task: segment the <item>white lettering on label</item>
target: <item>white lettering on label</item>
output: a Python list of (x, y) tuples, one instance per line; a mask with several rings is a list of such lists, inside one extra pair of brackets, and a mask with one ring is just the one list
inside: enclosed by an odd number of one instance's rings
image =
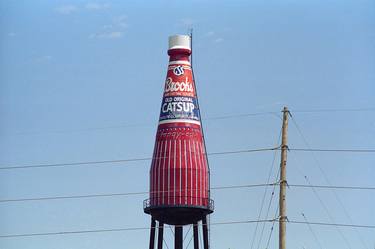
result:
[(162, 111), (163, 113), (170, 112), (185, 112), (192, 113), (195, 107), (193, 103), (179, 102), (171, 102), (169, 103), (164, 103), (162, 106)]
[(181, 82), (174, 82), (171, 77), (168, 77), (166, 80), (165, 93), (178, 91), (185, 92), (193, 92), (193, 87), (191, 83), (191, 82), (188, 81), (188, 77), (185, 78), (185, 81)]

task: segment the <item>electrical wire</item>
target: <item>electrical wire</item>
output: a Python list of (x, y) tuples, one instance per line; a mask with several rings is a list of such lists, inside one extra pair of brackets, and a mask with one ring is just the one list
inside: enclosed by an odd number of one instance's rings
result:
[(56, 200), (69, 199), (78, 199), (89, 198), (108, 197), (122, 196), (126, 196), (145, 195), (150, 193), (146, 191), (142, 191), (144, 192), (138, 192), (118, 193), (99, 194), (83, 195), (79, 195), (61, 196), (41, 197), (29, 198), (9, 199), (0, 199), (0, 203), (11, 202), (17, 202), (36, 201)]
[(186, 233), (184, 237), (183, 238), (183, 242), (184, 242), (193, 225), (190, 225), (189, 228)]
[[(136, 162), (141, 161), (149, 161), (153, 159), (162, 159), (165, 157), (141, 157), (139, 158), (133, 158), (125, 159), (111, 160), (89, 161), (76, 162), (66, 163), (44, 164), (36, 164), (22, 165), (4, 166), (0, 167), (0, 170), (21, 169), (32, 168), (38, 168), (61, 167), (69, 166), (86, 165), (96, 165), (112, 163)], [(232, 154), (240, 154), (245, 153), (260, 152), (278, 150), (278, 148), (274, 147), (272, 148), (262, 148), (254, 149), (236, 150), (219, 152), (215, 152), (207, 153), (207, 156), (225, 155)], [(172, 157), (167, 157), (170, 158), (174, 158)]]
[(359, 228), (375, 229), (375, 225), (371, 225), (353, 224), (336, 223), (320, 222), (314, 222), (298, 221), (294, 221), (292, 220), (288, 222), (292, 224), (308, 224), (312, 225), (329, 226), (342, 227)]
[[(138, 158), (134, 158), (111, 160), (85, 161), (78, 162), (64, 163), (39, 164), (19, 165), (1, 166), (0, 170), (24, 169), (35, 168), (44, 168), (57, 167), (76, 166), (109, 164), (124, 163), (128, 162), (149, 161), (153, 159), (161, 159), (165, 157), (142, 157)], [(375, 149), (322, 149), (300, 148), (290, 148), (287, 150), (292, 151), (315, 152), (336, 152), (359, 153), (375, 153)], [(248, 153), (269, 151), (280, 150), (280, 147), (272, 147), (274, 148), (269, 148), (249, 149), (228, 151), (207, 153), (207, 156), (215, 156), (222, 155), (239, 154)]]
[(193, 235), (192, 235), (186, 247), (186, 249), (188, 249), (189, 246), (193, 238)]
[[(276, 157), (276, 152), (275, 150), (273, 157), (271, 165), (267, 179), (267, 183), (269, 183), (271, 178), (272, 172), (274, 168)], [(264, 203), (268, 188), (268, 186), (266, 186), (264, 190), (263, 199), (262, 197), (261, 207), (258, 216), (258, 221), (260, 218), (263, 210), (264, 204)], [(251, 249), (253, 248), (257, 233), (259, 223), (257, 223), (256, 226), (254, 233), (253, 238), (251, 245)], [(279, 135), (277, 140), (277, 144), (281, 144), (280, 143), (282, 132), (282, 130), (280, 130)], [(262, 231), (260, 236), (260, 240), (262, 239), (264, 228), (264, 224), (266, 223), (263, 223), (263, 226)], [(265, 220), (266, 219), (268, 218), (268, 210), (266, 216)], [(272, 192), (272, 196), (275, 188), (275, 184)], [(258, 243), (258, 249), (260, 245)], [(277, 174), (278, 176), (279, 172), (279, 170)], [(271, 199), (272, 201), (272, 197), (271, 195)]]
[[(267, 210), (266, 214), (265, 219), (268, 219), (269, 212), (272, 204), (272, 201), (275, 195), (276, 185), (277, 185), (276, 183), (273, 187), (273, 188), (270, 199)], [(265, 230), (265, 224), (267, 223), (263, 223), (262, 225), (262, 229), (260, 238), (257, 249), (258, 248), (259, 249), (263, 238), (264, 228)], [(276, 176), (275, 182), (276, 182), (279, 176), (280, 172), (280, 167), (279, 169)], [(276, 219), (276, 215), (278, 214), (275, 214), (274, 219)], [(277, 205), (277, 209), (278, 211), (278, 207)]]
[(314, 238), (320, 249), (324, 249), (323, 248), (317, 236), (311, 226), (308, 222), (308, 221), (304, 213), (301, 213), (301, 214), (303, 217), (305, 221), (306, 222), (307, 222), (308, 227)]
[[(37, 168), (60, 167), (66, 166), (89, 165), (103, 164), (114, 163), (133, 162), (142, 161), (149, 161), (153, 159), (161, 159), (165, 157), (141, 157), (139, 158), (120, 159), (114, 160), (110, 160), (88, 161), (76, 162), (66, 163), (44, 164), (17, 165), (12, 166), (4, 166), (0, 167), (0, 170), (16, 169)], [(375, 149), (322, 149), (300, 148), (288, 148), (289, 151), (317, 152), (338, 152), (359, 153), (375, 153)], [(272, 147), (274, 148), (269, 148), (249, 149), (228, 151), (207, 153), (207, 156), (227, 155), (232, 154), (237, 154), (257, 152), (280, 150), (280, 147)]]
[[(275, 150), (272, 161), (268, 174), (266, 182), (269, 183), (271, 178), (272, 173), (274, 168), (276, 157), (276, 151)], [(268, 186), (265, 186), (265, 187), (261, 203), (261, 207), (258, 214), (258, 218), (256, 219), (260, 220), (262, 213), (266, 196), (268, 188)], [(249, 248), (253, 249), (255, 241), (257, 235), (258, 227), (259, 223), (257, 223), (253, 234), (253, 238), (251, 243), (251, 247)], [(281, 136), (281, 130), (279, 133), (279, 136), (277, 140), (277, 144), (279, 144)], [(259, 249), (259, 244), (258, 247)]]
[[(71, 231), (50, 232), (38, 233), (32, 233), (16, 234), (0, 235), (0, 238), (6, 238), (25, 237), (43, 236), (60, 235), (80, 234), (93, 233), (116, 232), (127, 231), (148, 230), (152, 228), (158, 228), (156, 227), (130, 227), (128, 228), (122, 228), (100, 229), (81, 230)], [(248, 220), (246, 221), (231, 221), (212, 223), (212, 225), (223, 225), (240, 224), (244, 224), (262, 222), (271, 222), (271, 220), (259, 220), (261, 221), (253, 220)]]
[(164, 244), (167, 248), (168, 249), (169, 249), (169, 247), (164, 237), (163, 236), (163, 240)]
[(259, 112), (255, 113), (251, 113), (237, 114), (231, 115), (215, 116), (204, 119), (202, 120), (217, 120), (226, 119), (237, 118), (248, 117), (257, 116), (272, 115), (276, 115), (279, 119), (279, 116), (277, 116), (278, 112)]
[(170, 231), (172, 235), (173, 236), (174, 236), (174, 232), (171, 226), (172, 225), (168, 225)]
[[(157, 122), (143, 122), (141, 123), (128, 123), (116, 125), (108, 126), (97, 127), (70, 129), (57, 130), (47, 131), (29, 131), (17, 132), (9, 135), (15, 136), (22, 135), (34, 135), (50, 133), (61, 134), (67, 133), (86, 132), (102, 130), (113, 129), (118, 129), (138, 127), (152, 127), (157, 126)], [(220, 120), (240, 118), (260, 116), (275, 115), (277, 116), (278, 112), (255, 112), (253, 113), (231, 114), (225, 115), (209, 116), (205, 118), (201, 117), (201, 121)]]
[(359, 153), (375, 153), (375, 149), (325, 149), (307, 148), (290, 148), (287, 150), (294, 151), (312, 152), (342, 152)]
[[(158, 193), (168, 193), (168, 189), (167, 191), (150, 191), (152, 192), (146, 191), (136, 192), (114, 193), (102, 194), (80, 195), (61, 196), (41, 197), (30, 198), (8, 199), (0, 199), (0, 203), (5, 202), (14, 202), (35, 201), (55, 200), (64, 199), (76, 199), (89, 198), (106, 197), (125, 196), (144, 195)], [(274, 185), (274, 183), (269, 183), (265, 184), (259, 184), (241, 185), (237, 185), (221, 186), (213, 187), (210, 189), (217, 190), (233, 189), (252, 188), (257, 187), (270, 186)], [(193, 191), (195, 190), (194, 188)]]
[(273, 223), (272, 221), (272, 226), (270, 232), (265, 249), (268, 249), (269, 247), (270, 242), (271, 240), (272, 234), (274, 230), (274, 226), (278, 216), (277, 215), (279, 210), (279, 206), (277, 205), (275, 213)]
[[(311, 146), (302, 132), (302, 131), (294, 117), (290, 114), (292, 121), (303, 141), (307, 147), (307, 148), (311, 150)], [(353, 223), (353, 221), (351, 217), (342, 202), (335, 190), (336, 189), (332, 188), (332, 192), (334, 195), (336, 200), (339, 204), (344, 212), (344, 213), (349, 220), (349, 221)], [(325, 172), (321, 166), (313, 151), (312, 156), (316, 165), (323, 176), (327, 184), (332, 186)], [(357, 229), (356, 228), (356, 233), (364, 248), (368, 248), (363, 238)], [(349, 245), (349, 242), (346, 243)], [(313, 187), (314, 193), (315, 191)]]
[[(113, 129), (118, 129), (135, 127), (146, 126), (153, 126), (157, 123), (153, 122), (143, 122), (141, 123), (128, 123), (110, 126), (95, 127), (78, 129), (70, 129), (50, 131), (32, 131), (28, 132), (26, 131), (22, 132), (18, 132), (10, 135), (29, 135), (49, 133), (67, 133), (80, 132), (100, 130)], [(321, 113), (344, 112), (366, 112), (375, 111), (375, 108), (370, 107), (368, 108), (364, 108), (342, 109), (309, 109), (293, 110), (294, 113)], [(281, 118), (276, 114), (280, 113), (276, 111), (270, 111), (266, 112), (260, 112), (237, 114), (213, 116), (205, 118), (202, 118), (202, 120), (213, 120), (228, 119), (248, 117), (257, 116), (271, 115), (275, 115), (279, 118)]]
[[(331, 214), (328, 208), (320, 197), (315, 188), (313, 187), (311, 187), (312, 190), (314, 194), (323, 208), (332, 224), (335, 224), (336, 222), (334, 218)], [(336, 226), (336, 229), (339, 234), (342, 238), (348, 247), (350, 249), (351, 249), (351, 246), (348, 240), (344, 234), (338, 226)], [(311, 184), (307, 176), (305, 175), (304, 177), (306, 181), (310, 186)]]
[[(146, 191), (142, 191), (141, 192), (137, 192), (115, 193), (102, 194), (80, 195), (61, 196), (41, 197), (28, 198), (10, 199), (0, 199), (0, 203), (9, 202), (15, 202), (36, 201), (54, 200), (65, 199), (76, 199), (89, 198), (106, 197), (125, 196), (144, 195), (156, 193), (166, 193), (169, 191), (151, 191), (153, 192)], [(249, 188), (257, 187), (270, 186), (274, 185), (273, 183), (269, 183), (267, 184), (261, 184), (243, 185), (221, 186), (211, 188), (211, 189), (216, 190), (234, 189)]]
[[(320, 204), (323, 208), (326, 214), (330, 221), (334, 224), (336, 223), (328, 208), (320, 197), (316, 190), (312, 185), (307, 176), (302, 173), (302, 171), (300, 171), (301, 175), (303, 176), (305, 180), (311, 188), (311, 189), (318, 200)], [(339, 234), (343, 240), (346, 244), (349, 249), (351, 249), (351, 246), (348, 240), (344, 234), (338, 226), (335, 226), (336, 230)], [(299, 167), (299, 163), (296, 160), (296, 158), (292, 157), (295, 161), (297, 166)]]
[[(66, 235), (83, 234), (94, 233), (117, 232), (132, 231), (147, 230), (152, 229), (149, 227), (131, 227), (127, 228), (121, 228), (99, 229), (78, 230), (70, 231), (48, 232), (34, 233), (12, 234), (6, 234), (0, 235), (0, 238), (7, 238), (28, 237), (43, 236)], [(339, 223), (317, 222), (311, 222), (290, 220), (289, 219), (288, 223), (293, 224), (306, 224), (324, 226), (331, 226), (352, 228), (356, 228), (375, 229), (375, 225), (351, 224)], [(267, 222), (278, 222), (278, 220), (271, 219), (273, 220), (248, 220), (232, 221), (228, 221), (212, 223), (213, 226), (228, 225), (243, 224), (247, 224)]]
[(375, 107), (370, 107), (366, 108), (342, 108), (332, 109), (334, 108), (328, 109), (308, 109), (302, 110), (304, 109), (298, 110), (293, 110), (293, 113), (324, 113), (331, 112), (329, 113), (336, 112), (364, 112), (375, 111)]
[[(0, 199), (0, 203), (13, 202), (41, 201), (54, 200), (73, 199), (96, 198), (105, 197), (128, 196), (147, 195), (151, 193), (156, 193), (167, 192), (169, 191), (157, 191), (153, 192), (145, 191), (138, 192), (134, 192), (112, 193), (100, 194), (80, 195), (58, 196), (42, 197), (24, 198), (4, 199)], [(312, 188), (331, 189), (333, 188), (347, 190), (375, 190), (375, 187), (351, 186), (337, 186), (317, 185), (295, 184), (287, 184), (291, 187), (302, 188)], [(267, 186), (275, 186), (279, 183), (267, 183), (263, 184), (257, 184), (239, 185), (219, 186), (210, 188), (213, 190), (241, 189), (248, 188), (264, 187)]]
[(314, 188), (331, 189), (337, 189), (354, 190), (375, 190), (375, 187), (356, 186), (342, 186), (324, 185), (315, 185), (297, 184), (289, 184), (287, 185), (291, 187), (308, 188)]

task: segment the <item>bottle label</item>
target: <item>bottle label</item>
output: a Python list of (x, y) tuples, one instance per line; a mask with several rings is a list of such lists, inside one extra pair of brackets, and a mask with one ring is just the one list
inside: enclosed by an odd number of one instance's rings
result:
[(197, 100), (195, 93), (195, 89), (190, 65), (182, 64), (175, 64), (168, 67), (167, 77), (165, 82), (164, 95), (161, 107), (159, 123), (167, 123), (180, 122), (193, 123), (200, 124), (200, 120), (198, 107)]

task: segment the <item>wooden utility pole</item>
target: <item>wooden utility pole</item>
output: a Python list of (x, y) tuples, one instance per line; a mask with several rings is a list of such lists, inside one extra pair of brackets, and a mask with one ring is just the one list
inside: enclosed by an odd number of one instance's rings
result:
[(287, 219), (286, 212), (286, 189), (287, 185), (286, 174), (287, 150), (288, 150), (287, 141), (288, 119), (289, 112), (287, 107), (284, 107), (282, 112), (283, 112), (282, 136), (281, 149), (280, 175), (280, 184), (279, 207), (279, 249), (286, 249), (286, 223)]

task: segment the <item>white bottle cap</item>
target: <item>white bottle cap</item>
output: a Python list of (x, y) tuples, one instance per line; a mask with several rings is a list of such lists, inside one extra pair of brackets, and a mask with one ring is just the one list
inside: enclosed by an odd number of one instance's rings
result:
[(186, 35), (175, 35), (169, 37), (169, 49), (186, 49), (191, 50), (190, 45), (190, 36)]

